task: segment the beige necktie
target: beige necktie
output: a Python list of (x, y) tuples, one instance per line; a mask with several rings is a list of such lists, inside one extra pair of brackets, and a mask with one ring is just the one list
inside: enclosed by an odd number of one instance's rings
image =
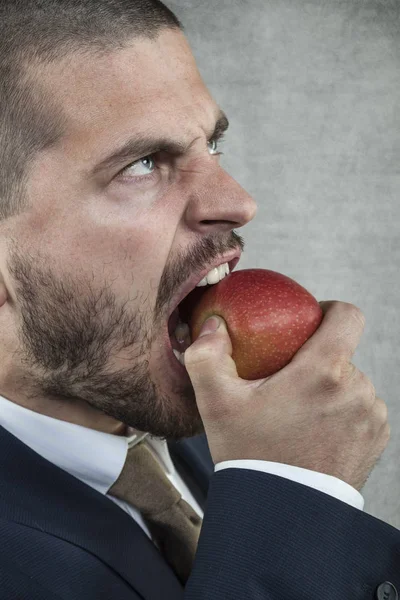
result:
[(198, 540), (202, 524), (202, 520), (182, 497), (170, 481), (144, 442), (140, 442), (128, 450), (126, 462), (118, 479), (109, 490), (109, 494), (128, 502), (139, 510), (147, 522), (151, 533), (166, 560), (174, 570), (181, 582), (185, 584), (190, 574), (197, 547)]

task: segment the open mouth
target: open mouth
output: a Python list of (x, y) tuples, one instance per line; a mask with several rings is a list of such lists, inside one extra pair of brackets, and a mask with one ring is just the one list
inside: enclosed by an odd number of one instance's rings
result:
[(170, 337), (174, 334), (179, 323), (188, 324), (190, 317), (190, 307), (194, 305), (197, 302), (199, 302), (202, 296), (211, 285), (212, 284), (207, 284), (206, 286), (199, 288), (196, 287), (187, 294), (179, 303), (171, 315), (168, 322), (168, 330)]
[[(200, 280), (198, 277), (196, 283), (189, 284), (189, 289), (183, 291), (183, 297), (179, 300), (168, 321), (168, 340), (172, 351), (179, 362), (184, 366), (184, 353), (191, 344), (190, 329), (188, 324), (193, 307), (200, 301), (202, 296), (211, 285), (217, 285), (218, 281), (213, 280), (212, 273), (218, 278), (214, 269), (208, 273), (204, 273), (202, 278), (203, 286), (197, 287)], [(229, 275), (239, 262), (241, 256), (237, 256), (225, 264), (225, 272), (221, 264), (222, 272), (220, 270), (219, 280)], [(208, 279), (211, 279), (212, 283), (208, 283)], [(207, 282), (204, 286), (206, 276)]]

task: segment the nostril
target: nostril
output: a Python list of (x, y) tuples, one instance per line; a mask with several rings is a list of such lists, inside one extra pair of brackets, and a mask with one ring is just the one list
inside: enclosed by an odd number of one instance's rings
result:
[(243, 227), (243, 223), (241, 223), (234, 221), (226, 221), (219, 219), (221, 220), (202, 220), (201, 222), (202, 224), (211, 225), (217, 225), (221, 228), (221, 224), (226, 224), (226, 230), (229, 231), (235, 228)]

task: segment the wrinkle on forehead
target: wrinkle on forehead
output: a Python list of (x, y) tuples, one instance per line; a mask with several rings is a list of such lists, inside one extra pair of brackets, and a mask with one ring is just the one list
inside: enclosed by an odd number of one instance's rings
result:
[(93, 149), (99, 150), (111, 147), (129, 135), (146, 132), (153, 133), (162, 131), (165, 136), (176, 135), (178, 131), (192, 131), (197, 135), (214, 124), (216, 106), (204, 84), (185, 36), (180, 31), (164, 30), (155, 41), (142, 39), (121, 50), (113, 51), (103, 56), (84, 57), (77, 55), (67, 56), (61, 64), (46, 66), (45, 83), (53, 89), (67, 119), (68, 131), (62, 142), (64, 152), (80, 153), (75, 157), (85, 161), (90, 159)]

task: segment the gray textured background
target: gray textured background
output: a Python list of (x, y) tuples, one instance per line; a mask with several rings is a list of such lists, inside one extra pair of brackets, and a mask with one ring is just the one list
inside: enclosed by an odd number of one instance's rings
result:
[(339, 300), (355, 304), (365, 313), (367, 324), (352, 362), (373, 381), (378, 394), (388, 405), (392, 439), (362, 491), (367, 512), (400, 529), (400, 362), (398, 349), (400, 338), (400, 207), (398, 198), (400, 183), (400, 0), (272, 0), (165, 0), (182, 21), (203, 77), (213, 96), (232, 122), (223, 146), (222, 164), (255, 199), (259, 207), (255, 220), (238, 231), (247, 242), (240, 268), (265, 268), (284, 273), (305, 287), (319, 300)]

